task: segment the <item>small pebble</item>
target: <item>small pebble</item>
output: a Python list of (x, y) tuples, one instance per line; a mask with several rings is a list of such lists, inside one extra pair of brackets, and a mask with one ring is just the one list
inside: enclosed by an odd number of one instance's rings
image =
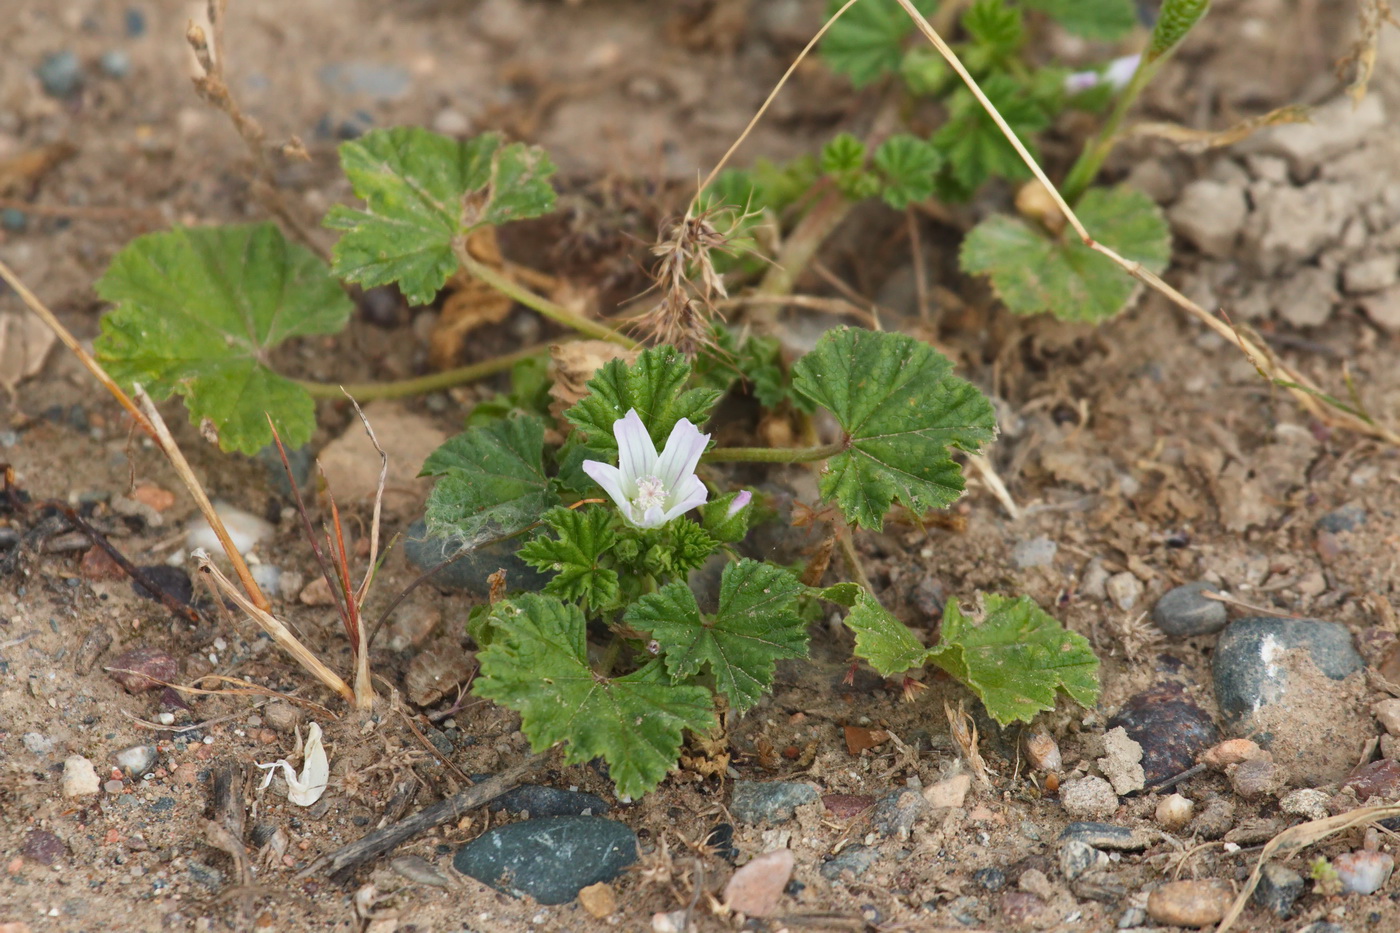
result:
[(1332, 861), (1332, 866), (1336, 870), (1344, 892), (1366, 895), (1373, 894), (1386, 884), (1394, 870), (1394, 860), (1392, 856), (1385, 853), (1363, 850), (1339, 854)]
[(735, 781), (729, 810), (736, 819), (744, 823), (779, 822), (792, 818), (797, 807), (817, 800), (819, 795), (815, 786), (806, 783), (788, 782), (765, 782)]
[[(0, 210), (0, 227), (11, 232), (24, 232), (28, 226), (28, 215), (23, 210), (11, 207)], [(13, 443), (4, 445), (10, 447)], [(15, 435), (17, 441), (19, 435)]]
[(1054, 737), (1042, 728), (1039, 727), (1026, 733), (1022, 741), (1023, 750), (1031, 767), (1042, 772), (1058, 772), (1063, 766), (1062, 753)]
[(45, 735), (35, 732), (24, 733), (21, 740), (25, 748), (30, 752), (37, 755), (45, 755), (52, 751), (54, 746), (54, 741)]
[(1359, 505), (1351, 504), (1339, 508), (1325, 514), (1317, 520), (1316, 527), (1321, 531), (1338, 534), (1354, 531), (1365, 523), (1367, 519), (1367, 510)]
[(908, 838), (915, 823), (932, 810), (929, 803), (919, 791), (911, 789), (905, 789), (888, 794), (877, 802), (871, 814), (871, 825), (883, 836), (893, 836), (902, 840)]
[(1204, 593), (1219, 593), (1221, 589), (1212, 583), (1201, 581), (1180, 586), (1166, 592), (1158, 601), (1153, 611), (1153, 621), (1165, 634), (1176, 637), (1184, 637), (1216, 633), (1224, 628), (1229, 617), (1224, 602), (1206, 597)]
[(390, 861), (390, 868), (397, 874), (413, 882), (430, 886), (449, 888), (451, 884), (447, 877), (431, 862), (419, 856), (407, 855), (396, 857)]
[(596, 919), (604, 919), (617, 911), (618, 907), (616, 895), (611, 885), (603, 882), (584, 887), (579, 891), (578, 900), (587, 912)]
[(581, 888), (599, 882), (612, 880), (637, 859), (636, 835), (623, 823), (600, 817), (565, 816), (529, 820), (497, 826), (459, 848), (453, 864), (462, 873), (514, 896), (529, 895), (543, 905), (564, 904), (574, 899)]
[(1058, 546), (1056, 542), (1048, 537), (1043, 536), (1023, 541), (1017, 542), (1012, 551), (1012, 560), (1018, 569), (1028, 569), (1036, 567), (1046, 567), (1052, 565), (1057, 552)]
[(81, 87), (83, 79), (82, 67), (77, 57), (72, 51), (64, 50), (46, 56), (35, 71), (45, 92), (54, 98), (66, 98), (72, 95)]
[(98, 794), (101, 784), (91, 760), (79, 755), (74, 755), (65, 760), (60, 786), (62, 794), (67, 797), (78, 797)]
[(1114, 792), (1121, 796), (1141, 790), (1145, 787), (1145, 772), (1141, 765), (1143, 750), (1139, 743), (1130, 738), (1122, 726), (1110, 728), (1103, 738), (1105, 756), (1097, 759), (1099, 769), (1112, 785)]
[(1117, 810), (1119, 803), (1118, 797), (1110, 783), (1102, 778), (1091, 775), (1066, 781), (1060, 786), (1060, 797), (1062, 805), (1069, 816), (1076, 820), (1094, 820), (1107, 818)]
[(1166, 829), (1170, 831), (1176, 831), (1188, 824), (1194, 815), (1195, 807), (1194, 802), (1179, 794), (1175, 793), (1161, 799), (1158, 803), (1155, 812), (1156, 821)]
[(135, 778), (139, 778), (150, 771), (154, 766), (157, 759), (157, 750), (154, 746), (146, 745), (136, 745), (123, 750), (114, 756), (115, 764)]
[(972, 776), (964, 773), (954, 775), (929, 786), (923, 790), (923, 797), (930, 807), (936, 809), (962, 807), (971, 786)]
[(1400, 735), (1400, 699), (1391, 698), (1375, 702), (1371, 708), (1372, 713), (1385, 730), (1391, 735)]
[(1251, 760), (1230, 766), (1227, 770), (1227, 775), (1234, 791), (1247, 800), (1256, 800), (1277, 794), (1287, 786), (1287, 772), (1273, 761)]
[(1351, 788), (1356, 794), (1357, 799), (1364, 802), (1372, 797), (1383, 797), (1387, 802), (1400, 797), (1400, 763), (1392, 759), (1381, 759), (1355, 768), (1344, 782), (1343, 789)]
[(1090, 871), (1106, 869), (1110, 863), (1109, 856), (1103, 852), (1075, 839), (1070, 839), (1062, 842), (1059, 849), (1059, 864), (1062, 872), (1067, 880), (1073, 881)]
[(820, 866), (819, 871), (823, 878), (832, 881), (852, 880), (861, 876), (879, 859), (879, 853), (875, 848), (857, 844), (847, 846), (838, 854)]
[(1288, 918), (1297, 899), (1302, 894), (1304, 887), (1304, 879), (1300, 873), (1277, 862), (1268, 862), (1261, 871), (1259, 882), (1252, 896), (1253, 901), (1273, 914), (1280, 919)]
[(689, 911), (683, 910), (668, 912), (658, 912), (653, 915), (651, 925), (653, 933), (686, 933), (688, 922)]
[(599, 816), (609, 812), (610, 806), (605, 800), (591, 793), (567, 790), (537, 785), (521, 785), (490, 802), (488, 806), (491, 811), (504, 810), (511, 813), (527, 813), (532, 817), (569, 816)]
[(106, 76), (116, 80), (124, 79), (130, 75), (132, 64), (128, 53), (120, 49), (114, 49), (104, 52), (99, 59), (99, 67)]
[(1149, 894), (1146, 907), (1148, 915), (1157, 922), (1175, 926), (1204, 927), (1219, 922), (1234, 900), (1233, 888), (1226, 882), (1215, 880), (1186, 880), (1163, 884)]
[(784, 889), (791, 877), (795, 866), (795, 856), (791, 850), (785, 848), (764, 853), (737, 870), (725, 885), (723, 900), (730, 909), (745, 916), (758, 917), (768, 917), (778, 912)]
[[(215, 511), (224, 525), (237, 551), (245, 556), (262, 540), (272, 534), (274, 528), (260, 517), (233, 507), (225, 503), (215, 503)], [(213, 555), (222, 554), (222, 547), (217, 536), (201, 515), (187, 525), (186, 546), (190, 549), (201, 548)]]
[(40, 829), (32, 829), (25, 836), (20, 852), (24, 857), (46, 866), (51, 866), (66, 854), (67, 848), (64, 842), (53, 832)]
[(993, 893), (1002, 889), (1007, 881), (1005, 872), (998, 868), (990, 867), (977, 870), (973, 874), (973, 880), (983, 889)]
[(1326, 819), (1330, 814), (1327, 804), (1331, 797), (1327, 792), (1316, 788), (1302, 788), (1288, 793), (1280, 799), (1280, 809), (1287, 814), (1302, 816), (1310, 820)]
[(1106, 592), (1111, 602), (1120, 610), (1125, 612), (1133, 610), (1143, 593), (1144, 588), (1142, 583), (1137, 576), (1129, 572), (1124, 571), (1113, 575), (1108, 579), (1105, 585)]
[(1199, 763), (1215, 770), (1224, 771), (1227, 767), (1247, 761), (1260, 760), (1272, 760), (1272, 756), (1250, 739), (1228, 739), (1209, 748), (1200, 756)]
[(1153, 841), (1152, 834), (1109, 823), (1090, 821), (1077, 821), (1067, 825), (1059, 837), (1062, 841), (1074, 839), (1098, 849), (1117, 851), (1138, 851), (1147, 848)]
[(1107, 723), (1109, 729), (1120, 727), (1142, 748), (1141, 764), (1146, 784), (1150, 786), (1181, 773), (1195, 765), (1197, 756), (1219, 740), (1219, 732), (1209, 714), (1186, 695), (1181, 684), (1169, 679), (1133, 695)]
[(120, 794), (125, 790), (125, 783), (119, 779), (113, 779), (105, 782), (102, 786), (103, 791), (107, 794), (112, 796)]
[(130, 8), (125, 11), (123, 19), (125, 34), (131, 38), (139, 38), (145, 34), (147, 26), (145, 15), (140, 9)]
[(1209, 840), (1219, 839), (1231, 829), (1234, 823), (1235, 809), (1231, 801), (1223, 797), (1213, 797), (1208, 799), (1204, 808), (1190, 824), (1190, 831), (1204, 839)]

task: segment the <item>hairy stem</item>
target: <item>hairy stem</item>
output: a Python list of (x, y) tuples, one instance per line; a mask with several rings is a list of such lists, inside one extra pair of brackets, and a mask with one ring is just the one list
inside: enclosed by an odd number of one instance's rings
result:
[(847, 449), (848, 445), (845, 441), (832, 444), (811, 447), (793, 448), (736, 447), (726, 448), (715, 448), (707, 452), (701, 459), (705, 462), (711, 463), (722, 462), (801, 463), (824, 460), (836, 455)]
[(1157, 71), (1163, 58), (1149, 61), (1144, 57), (1127, 85), (1120, 94), (1110, 115), (1093, 140), (1086, 145), (1060, 187), (1063, 198), (1071, 204), (1075, 204), (1096, 178), (1104, 162), (1115, 146), (1124, 117)]
[(551, 344), (543, 343), (473, 364), (419, 377), (391, 382), (346, 384), (309, 381), (298, 381), (298, 385), (316, 399), (342, 398), (346, 394), (359, 401), (370, 401), (378, 399), (394, 399), (426, 394), (477, 381), (508, 370), (522, 360), (547, 352)]
[(585, 317), (532, 291), (471, 255), (464, 237), (454, 239), (453, 250), (462, 267), (473, 276), (515, 301), (554, 321), (592, 338), (608, 341), (630, 348), (639, 346), (638, 342), (602, 322)]

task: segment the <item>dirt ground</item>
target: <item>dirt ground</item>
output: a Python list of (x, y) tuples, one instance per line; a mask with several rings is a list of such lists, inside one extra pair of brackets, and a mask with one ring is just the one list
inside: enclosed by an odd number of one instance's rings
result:
[[(1020, 512), (1015, 519), (975, 470), (953, 521), (862, 536), (860, 546), (886, 605), (928, 633), (946, 596), (1026, 593), (1092, 642), (1103, 661), (1103, 698), (1095, 711), (1064, 707), (1043, 719), (1063, 750), (1063, 776), (1088, 770), (1109, 717), (1169, 668), (1203, 709), (1214, 711), (1209, 662), (1216, 636), (1169, 640), (1145, 621), (1158, 594), (1181, 583), (1211, 578), (1254, 607), (1345, 623), (1371, 658), (1394, 639), (1400, 466), (1394, 447), (1328, 428), (1262, 380), (1241, 353), (1152, 296), (1099, 329), (1011, 317), (955, 268), (953, 231), (992, 201), (921, 222), (923, 258), (944, 299), (928, 319), (917, 312), (904, 218), (862, 210), (829, 245), (824, 264), (882, 307), (882, 323), (933, 340), (998, 402), (1002, 433), (989, 458)], [(695, 906), (696, 929), (733, 927), (709, 906), (733, 868), (701, 842), (725, 816), (729, 783), (682, 771), (646, 798), (621, 804), (591, 768), (548, 769), (537, 782), (599, 793), (642, 840), (640, 866), (615, 882), (618, 911), (596, 920), (577, 903), (544, 908), (454, 876), (446, 889), (411, 882), (380, 859), (344, 885), (299, 873), (317, 857), (376, 827), (400, 782), (418, 780), (420, 806), (463, 785), (392, 713), (364, 722), (319, 717), (333, 750), (329, 805), (313, 816), (258, 786), (252, 764), (290, 756), (297, 739), (252, 696), (198, 696), (163, 724), (160, 690), (130, 695), (102, 668), (133, 645), (154, 646), (180, 661), (178, 682), (217, 672), (336, 707), (244, 620), (212, 613), (192, 624), (93, 569), (84, 544), (54, 546), (53, 532), (28, 537), (0, 585), (0, 931), (365, 929), (351, 898), (373, 884), (377, 931), (651, 930), (653, 913)], [(561, 169), (579, 229), (610, 223), (608, 191), (683, 188), (725, 151), (819, 20), (820, 0), (584, 0), (405, 0), (399, 3), (234, 0), (227, 40), (233, 90), (275, 139), (299, 135), (313, 158), (278, 179), (307, 221), (349, 194), (335, 167), (336, 134), (407, 123), (460, 134), (494, 128), (545, 146)], [(249, 221), (266, 216), (247, 188), (247, 153), (223, 117), (195, 99), (183, 30), (204, 4), (169, 0), (8, 0), (0, 5), (0, 159), (64, 142), (73, 148), (33, 182), (0, 190), (1, 207), (28, 207), (28, 227), (0, 231), (0, 254), (83, 340), (94, 337), (102, 308), (91, 285), (130, 237), (169, 225)], [(734, 829), (740, 861), (784, 843), (796, 852), (799, 890), (761, 929), (1110, 929), (1163, 878), (1244, 878), (1260, 846), (1195, 845), (1186, 835), (1114, 857), (1115, 883), (1088, 894), (1057, 877), (1055, 840), (1068, 820), (1057, 797), (1017, 754), (1019, 734), (979, 717), (991, 784), (904, 839), (873, 834), (866, 814), (803, 806), (794, 822)], [(913, 781), (934, 785), (959, 757), (942, 710), (967, 695), (939, 677), (912, 702), (871, 674), (845, 684), (850, 642), (836, 627), (817, 627), (812, 664), (782, 665), (776, 691), (733, 729), (731, 779), (812, 781), (825, 793), (876, 799)], [(30, 497), (82, 507), (138, 565), (161, 564), (177, 549), (195, 508), (154, 448), (129, 438), (120, 410), (70, 357), (58, 351), (3, 404), (0, 453)], [(1323, 103), (1339, 93), (1331, 65), (1355, 32), (1352, 4), (1246, 0), (1216, 10), (1146, 102), (1151, 118), (1217, 128), (1288, 102)], [(1252, 320), (1285, 359), (1342, 396), (1344, 364), (1371, 415), (1400, 425), (1400, 341), (1378, 313), (1341, 294), (1310, 327), (1267, 307)], [(283, 370), (300, 377), (365, 382), (421, 372), (432, 310), (396, 308), (284, 354)], [(310, 580), (315, 565), (265, 465), (212, 450), (173, 403), (164, 410), (212, 495), (277, 525), (260, 560)], [(737, 156), (781, 159), (814, 150), (871, 102), (811, 64)], [(401, 695), (417, 655), (465, 646), (463, 596), (428, 588), (411, 599), (373, 655), (376, 672)], [(1150, 140), (1130, 144), (1111, 163), (1168, 202), (1193, 178), (1246, 187), (1260, 212), (1262, 164), (1227, 153), (1185, 155)], [(248, 823), (280, 827), (284, 843), (241, 889), (228, 855), (208, 843), (213, 772), (230, 760), (247, 770)], [(514, 714), (469, 699), (440, 733), (461, 773), (498, 772), (526, 755)], [(1171, 279), (1215, 301), (1244, 301), (1265, 278), (1287, 290), (1293, 267), (1262, 270), (1246, 244), (1207, 258), (1187, 237), (1178, 240)], [(1288, 922), (1252, 907), (1237, 930), (1296, 930), (1323, 919), (1349, 930), (1400, 930), (1392, 885), (1369, 897), (1305, 894)], [(568, 259), (538, 243), (513, 258), (625, 295), (647, 246), (610, 233), (608, 261)], [(993, 866), (1013, 876), (1035, 866), (1052, 879), (1045, 910), (1028, 917), (972, 879)], [(342, 671), (349, 656), (330, 610), (303, 604), (294, 589), (275, 607)], [(417, 838), (397, 851), (448, 867), (455, 848), (507, 816), (479, 812)], [(409, 400), (384, 418), (420, 417), (447, 435), (486, 387)], [(67, 49), (83, 64), (83, 87), (64, 100), (43, 93), (33, 72), (48, 55)], [(856, 841), (881, 854), (868, 873), (842, 884), (819, 874), (823, 858)], [(59, 793), (64, 759), (85, 755), (111, 789), (75, 801)], [(540, 326), (522, 310), (483, 338), (474, 355), (538, 338)], [(155, 743), (157, 764), (146, 780), (107, 773), (118, 750)], [(1344, 537), (1320, 539), (1315, 522), (1345, 505), (1363, 506), (1369, 519)], [(383, 608), (416, 574), (394, 553), (370, 603)], [(315, 450), (356, 428), (343, 404), (323, 404)], [(1125, 798), (1111, 822), (1152, 829), (1156, 794)], [(424, 490), (404, 478), (385, 530), (403, 532)], [(883, 728), (898, 739), (853, 756), (845, 745), (845, 726)], [(1400, 114), (1400, 84), (1383, 48), (1373, 95)], [(1205, 772), (1176, 789), (1197, 799), (1232, 793), (1223, 776)], [(1380, 128), (1356, 141), (1379, 166), (1400, 152)], [(1235, 800), (1235, 823), (1279, 817), (1277, 802)], [(667, 204), (626, 215), (630, 234), (646, 238)], [(1042, 537), (1056, 547), (1038, 566), (1016, 556)], [(1387, 695), (1369, 688), (1354, 714), (1377, 737), (1369, 703)], [(1359, 830), (1317, 847), (1325, 855), (1358, 846)], [(1104, 571), (1132, 591), (1132, 600), (1103, 593)], [(24, 314), (16, 295), (0, 289), (0, 313)], [(1094, 51), (1060, 38), (1058, 51), (1094, 61)], [(369, 515), (363, 499), (346, 504), (361, 531)], [(57, 837), (57, 850), (35, 852), (35, 831)], [(134, 485), (159, 509), (128, 506)], [(10, 513), (9, 528), (28, 536), (31, 519)], [(800, 492), (812, 479), (797, 471), (783, 479)], [(795, 343), (814, 325), (792, 321)]]

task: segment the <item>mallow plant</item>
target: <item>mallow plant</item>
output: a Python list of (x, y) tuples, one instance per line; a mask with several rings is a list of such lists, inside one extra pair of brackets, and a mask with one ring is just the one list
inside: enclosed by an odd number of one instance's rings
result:
[[(315, 400), (339, 389), (290, 379), (272, 364), (287, 339), (338, 332), (352, 308), (345, 285), (394, 285), (413, 303), (429, 303), (458, 269), (567, 328), (634, 351), (601, 367), (562, 417), (548, 408), (547, 375), (535, 349), (514, 353), (450, 375), (461, 380), (510, 371), (509, 389), (470, 413), (464, 430), (427, 458), (421, 472), (436, 479), (427, 507), (428, 531), (467, 549), (508, 546), (547, 580), (537, 591), (520, 591), (524, 581), (498, 578), (493, 601), (463, 611), (480, 666), (472, 691), (520, 713), (522, 730), (536, 750), (558, 745), (569, 763), (603, 759), (620, 794), (634, 796), (655, 787), (678, 762), (686, 733), (709, 734), (760, 703), (773, 686), (777, 664), (807, 656), (810, 622), (842, 612), (852, 657), (914, 689), (923, 668), (934, 664), (973, 692), (1000, 723), (1024, 720), (1053, 707), (1060, 691), (1082, 705), (1097, 702), (1097, 662), (1089, 646), (1022, 595), (986, 593), (948, 602), (932, 645), (898, 620), (865, 584), (833, 580), (824, 560), (789, 566), (748, 544), (751, 528), (775, 514), (758, 490), (735, 483), (726, 464), (812, 464), (822, 503), (808, 503), (845, 546), (843, 566), (860, 581), (851, 534), (947, 507), (964, 492), (959, 454), (979, 452), (996, 437), (992, 405), (931, 346), (906, 335), (845, 327), (829, 330), (803, 357), (787, 359), (772, 336), (740, 334), (706, 313), (708, 299), (725, 289), (713, 257), (734, 239), (713, 199), (682, 220), (669, 240), (659, 305), (649, 316), (653, 347), (606, 321), (558, 305), (472, 252), (470, 238), (554, 210), (553, 165), (544, 151), (488, 133), (464, 141), (405, 126), (373, 131), (340, 147), (341, 165), (360, 204), (333, 206), (323, 223), (340, 234), (329, 264), (269, 223), (177, 229), (139, 236), (116, 256), (96, 288), (113, 307), (104, 317), (95, 353), (113, 377), (159, 398), (180, 393), (202, 433), (230, 451), (254, 452), (272, 441), (272, 425), (290, 446), (307, 443), (315, 423)], [(715, 447), (710, 427), (724, 397), (797, 426), (809, 447)], [(904, 142), (874, 159), (888, 197), (928, 197), (937, 167)], [(443, 386), (436, 377), (401, 385), (351, 387), (360, 399)]]

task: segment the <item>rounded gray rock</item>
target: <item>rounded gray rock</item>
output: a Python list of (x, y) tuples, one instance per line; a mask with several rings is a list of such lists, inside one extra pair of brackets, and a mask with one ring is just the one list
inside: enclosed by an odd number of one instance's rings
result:
[(546, 906), (566, 903), (574, 899), (583, 887), (613, 879), (637, 859), (636, 835), (623, 823), (599, 817), (565, 816), (530, 820), (496, 827), (461, 847), (453, 859), (456, 870), (515, 897), (528, 895)]
[(817, 788), (810, 784), (795, 782), (765, 782), (735, 781), (729, 810), (736, 820), (746, 823), (779, 822), (792, 818), (797, 807), (818, 800)]
[(1208, 597), (1204, 593), (1220, 593), (1219, 588), (1210, 582), (1199, 581), (1174, 588), (1165, 593), (1158, 601), (1153, 611), (1153, 622), (1166, 634), (1179, 637), (1212, 634), (1224, 628), (1227, 622), (1227, 610), (1224, 603)]

